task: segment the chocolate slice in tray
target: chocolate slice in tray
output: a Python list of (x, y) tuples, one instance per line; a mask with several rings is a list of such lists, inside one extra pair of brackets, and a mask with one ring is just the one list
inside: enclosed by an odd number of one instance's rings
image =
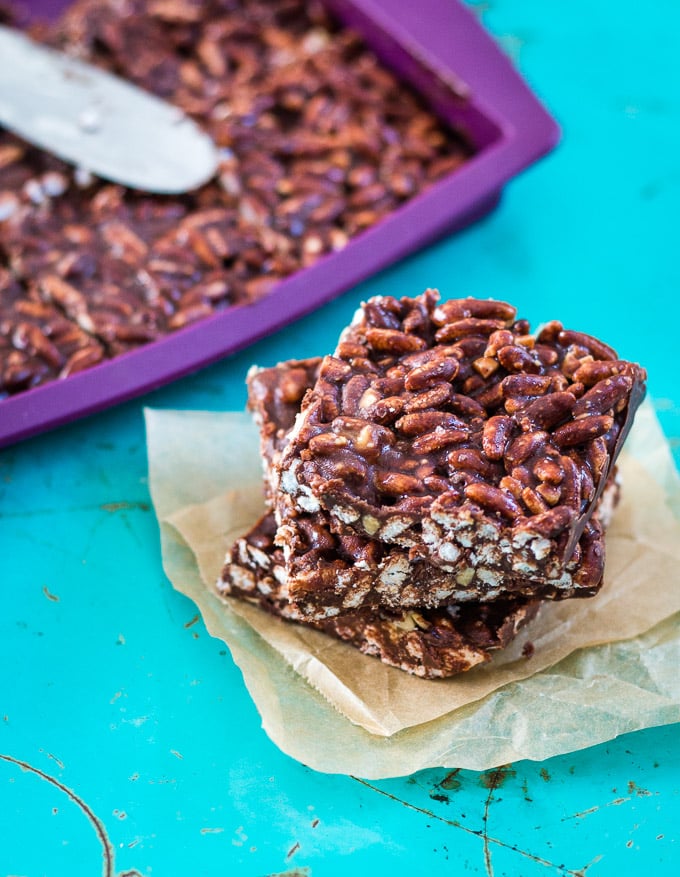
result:
[[(265, 483), (269, 506), (274, 509), (279, 525), (277, 541), (283, 549), (286, 567), (288, 594), (304, 617), (318, 620), (363, 606), (385, 606), (394, 608), (443, 606), (454, 602), (488, 600), (524, 594), (550, 599), (594, 595), (601, 583), (604, 560), (602, 525), (609, 522), (600, 516), (590, 521), (575, 551), (556, 579), (539, 583), (521, 576), (508, 576), (494, 589), (482, 581), (474, 581), (467, 573), (457, 577), (405, 548), (366, 538), (343, 528), (338, 533), (329, 514), (321, 509), (314, 514), (302, 513), (295, 509), (289, 496), (277, 489), (277, 464), (300, 405), (317, 372), (321, 361), (317, 358), (280, 364), (271, 368), (251, 370), (248, 378), (249, 406), (260, 429), (261, 451), (265, 465)], [(618, 497), (618, 484), (611, 478), (601, 508), (612, 509)]]
[(288, 599), (285, 563), (282, 550), (274, 544), (276, 525), (273, 514), (269, 512), (243, 537), (234, 544), (217, 587), (221, 593), (251, 602), (284, 619), (305, 624), (347, 642), (366, 654), (375, 656), (385, 663), (421, 677), (432, 679), (456, 675), (490, 659), (492, 652), (508, 645), (523, 625), (536, 615), (540, 604), (537, 600), (519, 597), (513, 599), (429, 609), (394, 611), (385, 608), (361, 609), (314, 622), (304, 619)]
[[(79, 371), (103, 359), (110, 360), (240, 304), (257, 302), (283, 279), (306, 269), (323, 256), (343, 249), (351, 240), (466, 163), (474, 151), (468, 140), (433, 114), (421, 97), (381, 64), (358, 34), (340, 25), (321, 5), (298, 0), (241, 0), (237, 2), (146, 3), (141, 0), (74, 0), (55, 23), (40, 26), (38, 40), (112, 72), (180, 108), (204, 128), (221, 152), (218, 173), (203, 186), (183, 195), (154, 196), (111, 184), (23, 142), (8, 131), (0, 130), (0, 264), (10, 269), (27, 295), (36, 295), (60, 311), (60, 322), (68, 321), (92, 338), (90, 353), (78, 358)], [(8, 373), (0, 391), (6, 397), (73, 373), (52, 365), (53, 355), (27, 352), (3, 340), (0, 344), (0, 374)]]
[[(364, 304), (342, 335), (334, 355), (325, 357), (278, 463), (278, 482), (300, 515), (328, 511), (333, 529), (408, 549), (410, 554), (446, 571), (478, 597), (485, 593), (496, 593), (514, 579), (551, 587), (572, 597), (571, 585), (560, 579), (584, 537), (595, 538), (593, 512), (611, 476), (617, 456), (645, 390), (646, 373), (639, 365), (619, 359), (615, 351), (595, 338), (550, 322), (534, 336), (509, 303), (461, 298), (440, 303), (437, 292), (430, 290), (416, 298), (377, 297)], [(598, 552), (583, 552), (580, 575), (591, 591), (602, 563)]]
[(12, 275), (9, 270), (0, 265), (0, 397), (36, 386), (59, 377), (66, 377), (100, 362), (104, 357), (104, 348), (78, 325), (66, 319), (52, 303), (44, 301), (33, 289), (26, 290)]

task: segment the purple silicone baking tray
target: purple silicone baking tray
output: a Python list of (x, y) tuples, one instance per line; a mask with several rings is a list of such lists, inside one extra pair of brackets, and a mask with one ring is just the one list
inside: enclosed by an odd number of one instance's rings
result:
[[(230, 308), (133, 351), (62, 380), (56, 380), (0, 401), (0, 447), (141, 394), (223, 358), (290, 323), (335, 297), (381, 269), (443, 235), (460, 229), (493, 208), (505, 183), (552, 148), (558, 140), (559, 128), (470, 10), (455, 0), (420, 0), (415, 5), (398, 0), (327, 0), (327, 5), (347, 24), (360, 32), (385, 65), (422, 94), (442, 119), (465, 132), (475, 146), (475, 154), (461, 167), (352, 240), (343, 250), (321, 258), (316, 264), (280, 281), (267, 296), (249, 305)], [(29, 5), (33, 12), (54, 14), (66, 5), (58, 0), (39, 0)]]

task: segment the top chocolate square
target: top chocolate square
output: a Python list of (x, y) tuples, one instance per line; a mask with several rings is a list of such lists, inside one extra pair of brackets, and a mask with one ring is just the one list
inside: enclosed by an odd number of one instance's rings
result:
[(412, 554), (455, 573), (496, 580), (508, 574), (555, 578), (572, 554), (599, 498), (644, 393), (645, 370), (619, 358), (613, 349), (585, 333), (566, 330), (554, 320), (532, 336), (527, 320), (517, 320), (515, 308), (504, 302), (467, 298), (440, 303), (437, 291), (429, 290), (417, 298), (376, 297), (364, 304), (340, 339), (335, 355), (324, 358), (313, 390), (307, 396), (280, 463), (280, 485), (302, 513), (326, 508), (337, 528), (409, 548)]

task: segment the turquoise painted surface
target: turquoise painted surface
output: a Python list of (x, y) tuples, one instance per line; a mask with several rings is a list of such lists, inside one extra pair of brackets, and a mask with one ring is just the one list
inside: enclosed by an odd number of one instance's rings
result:
[(676, 345), (665, 309), (674, 305), (680, 285), (676, 204), (680, 193), (680, 84), (675, 49), (680, 10), (674, 2), (567, 4), (496, 0), (476, 8), (563, 125), (565, 138), (556, 153), (509, 186), (500, 208), (482, 223), (385, 272), (317, 313), (237, 356), (155, 394), (0, 452), (0, 522), (2, 610), (0, 614), (0, 875), (142, 874), (263, 875), (287, 872), (325, 877), (347, 873), (464, 873), (494, 875), (586, 874), (597, 877), (630, 873), (642, 867), (656, 875), (676, 874), (680, 865), (680, 736), (677, 725), (636, 733), (590, 750), (536, 764), (524, 762), (490, 772), (432, 770), (384, 782), (320, 775), (284, 756), (270, 743), (225, 647), (207, 634), (191, 603), (171, 589), (161, 569), (156, 525), (147, 490), (142, 407), (240, 409), (246, 400), (242, 382), (248, 365), (325, 352), (359, 301), (374, 293), (412, 294), (434, 284), (445, 294), (508, 297), (534, 322), (553, 317), (599, 335), (645, 365), (662, 422), (680, 460), (680, 392), (669, 361)]

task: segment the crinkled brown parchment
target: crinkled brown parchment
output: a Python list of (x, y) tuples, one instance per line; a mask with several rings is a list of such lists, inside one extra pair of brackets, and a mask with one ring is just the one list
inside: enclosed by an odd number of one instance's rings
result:
[[(624, 484), (622, 501), (607, 537), (607, 569), (603, 589), (596, 598), (547, 604), (511, 647), (488, 664), (449, 680), (425, 681), (394, 669), (318, 632), (274, 618), (254, 606), (218, 597), (214, 587), (229, 543), (248, 528), (262, 511), (261, 468), (256, 430), (247, 414), (161, 411), (146, 412), (151, 493), (160, 523), (164, 567), (174, 586), (197, 604), (209, 631), (227, 643), (261, 715), (265, 731), (284, 752), (318, 770), (375, 778), (409, 774), (421, 768), (437, 766), (482, 770), (522, 758), (538, 760), (597, 744), (627, 731), (680, 721), (680, 524), (673, 513), (680, 509), (680, 486), (667, 444), (649, 402), (642, 406), (620, 464)], [(531, 659), (521, 655), (527, 641), (535, 646)]]

